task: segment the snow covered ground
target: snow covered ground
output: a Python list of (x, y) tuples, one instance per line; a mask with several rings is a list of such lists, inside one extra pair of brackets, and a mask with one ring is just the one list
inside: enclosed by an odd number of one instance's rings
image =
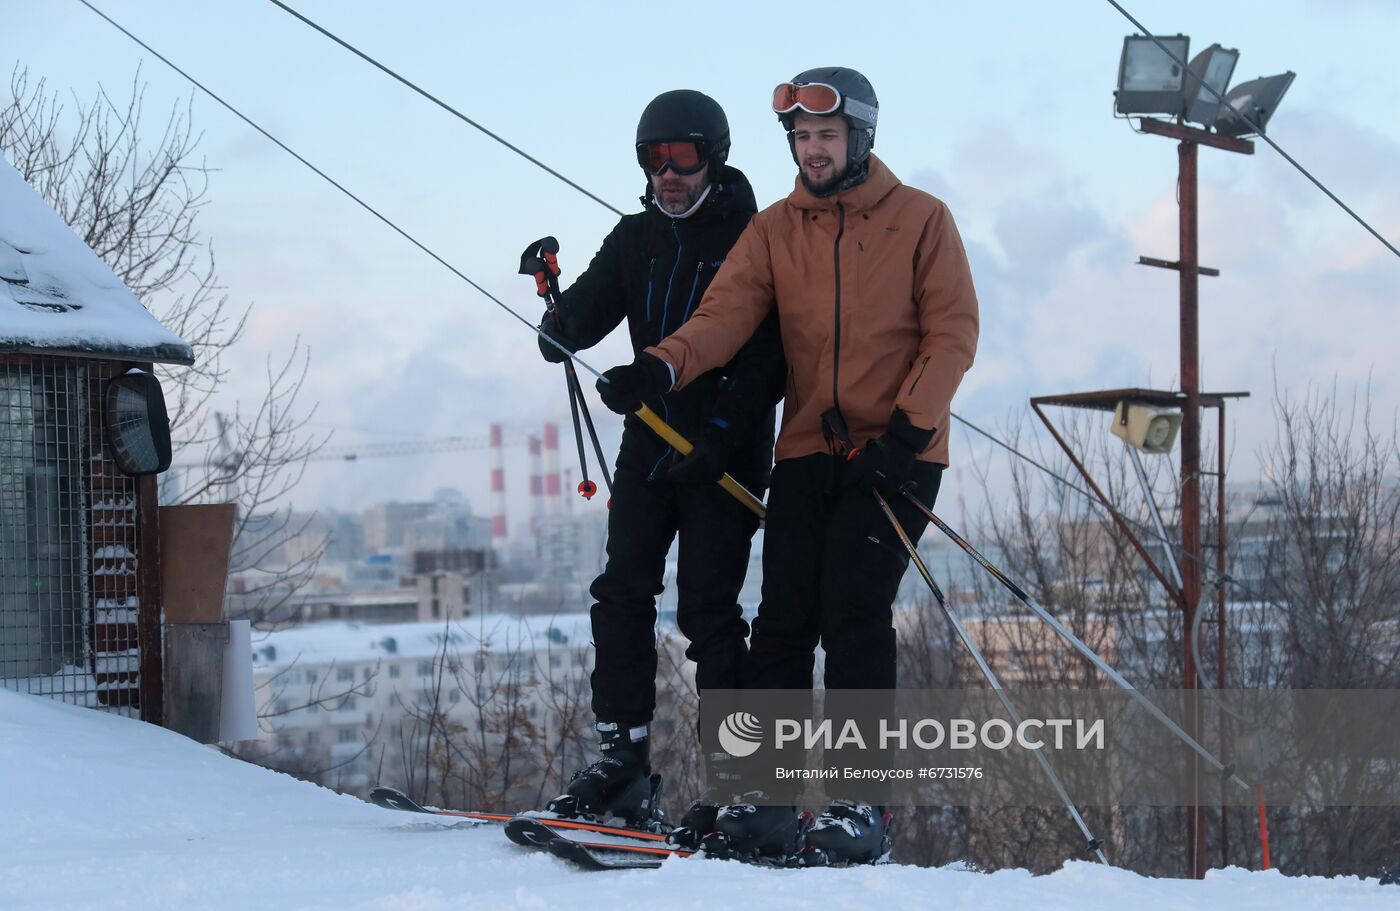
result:
[(432, 911), (439, 909), (721, 909), (990, 909), (1092, 911), (1163, 909), (1266, 911), (1295, 908), (1394, 909), (1400, 906), (1400, 889), (1373, 880), (1297, 878), (1238, 870), (1214, 872), (1202, 883), (1153, 879), (1077, 862), (1040, 879), (1015, 870), (986, 875), (951, 869), (900, 867), (775, 871), (704, 859), (670, 860), (660, 871), (581, 872), (552, 857), (512, 846), (496, 828), (469, 828), (382, 809), (227, 757), (175, 734), (131, 720), (0, 689), (0, 909), (207, 909), (211, 911), (277, 911), (281, 909)]

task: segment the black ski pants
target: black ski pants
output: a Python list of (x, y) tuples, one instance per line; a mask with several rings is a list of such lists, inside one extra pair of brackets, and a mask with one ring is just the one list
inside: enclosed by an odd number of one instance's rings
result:
[[(757, 689), (811, 689), (816, 648), (821, 643), (826, 655), (824, 681), (827, 690), (896, 688), (896, 639), (891, 608), (910, 558), (871, 492), (850, 485), (848, 462), (825, 453), (779, 461), (774, 468), (765, 524), (762, 598), (754, 624), (746, 673), (746, 687)], [(931, 507), (937, 495), (943, 466), (921, 461), (915, 467), (916, 496)], [(928, 521), (902, 497), (888, 502), (912, 542), (918, 542)]]
[[(734, 689), (741, 686), (748, 628), (737, 599), (747, 571), (752, 538), (758, 526), (757, 517), (717, 485), (684, 485), (649, 479), (645, 474), (619, 464), (613, 480), (605, 570), (591, 585), (595, 668), (591, 676), (595, 719), (629, 726), (649, 723), (654, 713), (657, 654), (655, 641), (656, 597), (662, 592), (665, 561), (673, 540), (679, 535), (676, 583), (677, 625), (689, 643), (685, 656), (696, 663), (696, 689)], [(760, 497), (763, 489), (749, 488)]]
[[(745, 680), (748, 689), (812, 689), (816, 646), (825, 650), (826, 717), (840, 727), (844, 718), (892, 714), (897, 676), (897, 651), (892, 606), (909, 560), (908, 552), (869, 489), (851, 484), (849, 462), (823, 453), (778, 462), (774, 468), (765, 524), (762, 598), (753, 628)], [(862, 779), (846, 782), (832, 796), (883, 806), (889, 802), (889, 783)], [(824, 761), (828, 769), (846, 766), (878, 769), (889, 764), (881, 750), (827, 750)], [(886, 500), (911, 542), (918, 542), (928, 522), (903, 496)], [(917, 496), (931, 508), (941, 483), (942, 465), (920, 462), (913, 468)], [(781, 802), (795, 802), (797, 792), (770, 785), (772, 798)]]

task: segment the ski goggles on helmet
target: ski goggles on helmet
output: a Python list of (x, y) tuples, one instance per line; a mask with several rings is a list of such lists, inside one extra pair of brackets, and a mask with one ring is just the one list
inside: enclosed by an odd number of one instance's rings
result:
[(707, 163), (704, 149), (701, 143), (688, 140), (645, 142), (636, 144), (639, 165), (651, 176), (659, 175), (665, 168), (670, 167), (676, 174), (688, 176), (696, 173), (703, 169)]
[(778, 114), (787, 114), (799, 108), (814, 115), (829, 115), (837, 112), (841, 107), (842, 95), (835, 87), (821, 83), (781, 83), (773, 91), (772, 110)]

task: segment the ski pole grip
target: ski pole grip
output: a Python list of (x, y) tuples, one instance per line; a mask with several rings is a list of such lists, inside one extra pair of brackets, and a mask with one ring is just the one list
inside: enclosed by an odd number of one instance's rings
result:
[[(645, 404), (635, 414), (669, 445), (683, 455), (688, 455), (693, 449), (693, 445), (662, 419)], [(762, 502), (727, 473), (717, 482), (720, 486), (761, 519), (766, 518), (766, 510)]]

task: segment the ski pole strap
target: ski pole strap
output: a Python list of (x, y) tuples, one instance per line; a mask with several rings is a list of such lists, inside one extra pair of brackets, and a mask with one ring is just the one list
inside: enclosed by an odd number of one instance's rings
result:
[[(669, 445), (682, 455), (688, 455), (693, 449), (693, 445), (662, 419), (646, 405), (642, 405), (635, 414), (655, 432)], [(761, 519), (766, 518), (766, 509), (760, 500), (726, 473), (717, 481), (720, 486)]]

